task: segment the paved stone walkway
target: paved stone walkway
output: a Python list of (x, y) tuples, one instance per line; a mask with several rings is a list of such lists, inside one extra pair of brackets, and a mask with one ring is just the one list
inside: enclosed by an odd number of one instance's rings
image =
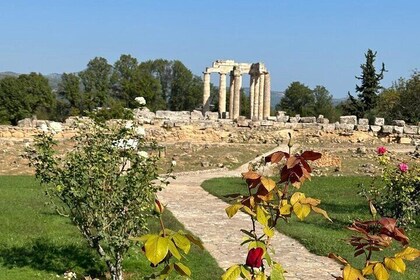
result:
[[(249, 217), (239, 211), (232, 219), (228, 218), (224, 209), (229, 205), (199, 187), (203, 181), (211, 178), (240, 176), (241, 172), (246, 171), (249, 164), (245, 164), (234, 171), (218, 170), (203, 172), (195, 172), (178, 175), (176, 179), (159, 194), (159, 198), (185, 227), (203, 241), (205, 247), (224, 270), (233, 264), (245, 262), (247, 251), (245, 246), (239, 246), (244, 234), (239, 231), (250, 227)], [(273, 259), (281, 263), (287, 272), (285, 275), (287, 280), (323, 280), (334, 279), (330, 274), (339, 275), (340, 271), (339, 265), (326, 257), (318, 256), (311, 253), (297, 241), (277, 232), (271, 242), (276, 253)], [(287, 147), (279, 147), (274, 150), (287, 151)]]

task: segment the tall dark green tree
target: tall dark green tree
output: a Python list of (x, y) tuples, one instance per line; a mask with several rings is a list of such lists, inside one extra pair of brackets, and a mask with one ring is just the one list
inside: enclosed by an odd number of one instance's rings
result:
[(385, 68), (385, 64), (383, 63), (380, 71), (378, 73), (376, 70), (374, 64), (377, 52), (373, 52), (370, 48), (365, 55), (366, 60), (365, 64), (361, 64), (362, 73), (360, 76), (356, 76), (357, 79), (361, 81), (361, 85), (356, 85), (357, 98), (353, 97), (349, 92), (348, 94), (350, 102), (347, 102), (348, 106), (344, 108), (347, 112), (346, 113), (352, 114), (358, 117), (368, 117), (371, 110), (375, 107), (377, 103), (379, 90), (382, 88), (380, 82), (384, 76)]
[(315, 98), (314, 109), (314, 116), (323, 115), (324, 117), (334, 121), (338, 118), (337, 113), (332, 101), (333, 96), (331, 95), (327, 89), (323, 86), (317, 85), (313, 90), (314, 100)]
[(59, 95), (61, 98), (59, 104), (62, 117), (65, 117), (69, 115), (76, 116), (82, 114), (84, 107), (84, 103), (83, 96), (81, 90), (81, 82), (79, 77), (75, 74), (71, 73), (67, 74), (68, 73), (63, 73), (61, 77), (61, 81), (59, 85)]
[(91, 111), (97, 107), (102, 107), (106, 106), (110, 96), (111, 83), (110, 81), (112, 66), (108, 63), (106, 59), (101, 57), (96, 57), (88, 62), (87, 69), (79, 73), (82, 83), (84, 87), (84, 93), (86, 96), (86, 103), (88, 107), (89, 111)]
[(309, 87), (299, 82), (296, 81), (291, 83), (287, 89), (286, 89), (283, 97), (280, 101), (280, 103), (276, 105), (276, 110), (281, 110), (286, 111), (289, 115), (293, 116), (299, 114), (302, 116), (313, 116), (315, 113), (314, 108), (314, 104), (315, 100), (313, 92)]

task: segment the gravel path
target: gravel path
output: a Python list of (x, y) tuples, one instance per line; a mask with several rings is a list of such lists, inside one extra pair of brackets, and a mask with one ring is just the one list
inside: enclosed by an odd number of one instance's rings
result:
[[(159, 194), (159, 198), (185, 227), (195, 235), (201, 238), (205, 247), (216, 260), (220, 267), (225, 269), (235, 263), (244, 263), (246, 258), (246, 247), (239, 246), (243, 236), (239, 229), (249, 228), (250, 224), (248, 216), (240, 212), (231, 219), (228, 218), (224, 209), (229, 205), (199, 187), (203, 181), (211, 178), (240, 176), (241, 172), (247, 171), (248, 162), (234, 171), (216, 170), (204, 172), (194, 172), (181, 174), (167, 187)], [(276, 253), (273, 259), (281, 263), (287, 272), (285, 275), (287, 280), (325, 280), (332, 279), (331, 274), (340, 275), (339, 265), (326, 257), (318, 256), (311, 253), (297, 241), (277, 232), (272, 241), (272, 246)], [(281, 150), (286, 151), (288, 147), (278, 147), (274, 150)]]

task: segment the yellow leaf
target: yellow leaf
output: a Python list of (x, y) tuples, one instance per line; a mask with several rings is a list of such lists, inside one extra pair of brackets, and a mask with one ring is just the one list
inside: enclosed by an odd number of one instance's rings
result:
[(290, 215), (292, 206), (289, 204), (285, 204), (287, 205), (283, 205), (280, 209), (280, 214), (283, 215)]
[(270, 236), (270, 238), (274, 236), (274, 230), (269, 228), (268, 226), (265, 226), (263, 230), (264, 234), (266, 234), (269, 238)]
[(265, 189), (269, 192), (274, 189), (276, 185), (275, 181), (269, 178), (261, 177), (261, 182)]
[(263, 273), (258, 273), (260, 274), (256, 275), (255, 280), (266, 280), (267, 279), (265, 274)]
[(300, 202), (303, 204), (310, 204), (311, 206), (315, 206), (319, 205), (321, 201), (318, 199), (316, 199), (308, 197), (309, 198), (304, 198), (299, 201)]
[(311, 210), (310, 206), (305, 204), (302, 204), (298, 202), (296, 202), (293, 206), (293, 210), (297, 217), (301, 220), (308, 216)]
[(161, 237), (157, 235), (150, 237), (145, 244), (145, 254), (147, 258), (152, 264), (156, 265), (160, 263), (166, 256), (168, 252), (168, 238), (162, 237)]
[(369, 275), (373, 274), (373, 269), (375, 265), (377, 262), (372, 263), (371, 261), (370, 263), (369, 263), (363, 268), (362, 273), (364, 275)]
[(311, 207), (313, 211), (317, 213), (322, 215), (331, 222), (333, 221), (329, 218), (329, 217), (326, 211), (320, 208), (313, 206)]
[(406, 267), (406, 266), (402, 258), (385, 258), (384, 261), (384, 263), (387, 269), (393, 270), (397, 272), (402, 273), (405, 271)]
[(290, 199), (290, 204), (291, 202), (292, 206), (299, 201), (304, 198), (305, 198), (305, 194), (300, 192), (295, 192)]
[(138, 237), (130, 237), (129, 239), (133, 241), (138, 241), (143, 242), (147, 241), (150, 237), (155, 236), (151, 234), (145, 234), (145, 235)]
[(174, 241), (176, 246), (182, 250), (183, 250), (187, 255), (190, 249), (191, 245), (190, 241), (186, 237), (179, 233), (177, 233), (172, 236), (172, 240)]
[(377, 280), (388, 280), (389, 278), (389, 274), (385, 267), (382, 263), (378, 263), (374, 265), (373, 272)]
[(346, 265), (343, 270), (343, 276), (344, 280), (365, 280), (365, 279), (362, 274), (360, 270), (354, 268), (349, 265)]
[(179, 262), (176, 262), (174, 265), (175, 270), (181, 275), (184, 276), (186, 276), (190, 277), (191, 276), (191, 272), (189, 268), (183, 264)]
[(229, 218), (232, 218), (238, 211), (238, 210), (242, 208), (243, 206), (242, 204), (236, 203), (238, 204), (234, 204), (226, 208), (225, 210)]
[(252, 280), (252, 276), (250, 271), (248, 270), (247, 269), (247, 268), (242, 265), (241, 264), (240, 270), (241, 268), (241, 276), (245, 277), (245, 279), (250, 280)]
[(236, 264), (227, 269), (227, 270), (222, 276), (222, 280), (237, 280), (237, 279), (241, 272), (241, 270), (240, 266)]
[[(201, 249), (204, 250), (204, 247), (202, 241), (193, 235), (189, 234), (185, 234), (185, 235), (188, 239), (188, 240), (196, 245)], [(181, 234), (181, 231), (180, 232)]]
[(250, 249), (259, 247), (263, 249), (265, 255), (266, 251), (266, 244), (264, 242), (258, 241), (253, 241), (251, 242), (250, 242), (248, 246), (248, 250), (250, 250)]
[(264, 210), (261, 206), (257, 206), (256, 209), (256, 217), (258, 222), (264, 226), (267, 226), (268, 224), (268, 219), (267, 215)]
[(169, 250), (176, 259), (180, 260), (181, 258), (181, 256), (175, 245), (172, 241), (168, 239), (168, 248)]
[(249, 207), (245, 206), (243, 206), (243, 210), (248, 214), (255, 217), (256, 215)]
[(420, 256), (420, 250), (419, 250), (415, 248), (410, 247), (406, 247), (402, 252), (395, 254), (395, 257), (398, 257), (403, 259), (412, 261)]
[(271, 275), (270, 276), (270, 280), (285, 280), (284, 273), (285, 272), (283, 268), (279, 263), (275, 263), (272, 267)]

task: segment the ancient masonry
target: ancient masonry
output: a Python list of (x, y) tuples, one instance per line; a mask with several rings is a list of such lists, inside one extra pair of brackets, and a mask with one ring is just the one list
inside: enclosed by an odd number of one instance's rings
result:
[[(242, 74), (250, 74), (250, 114), (249, 118), (252, 120), (262, 120), (267, 119), (270, 115), (270, 95), (271, 89), (270, 80), (270, 76), (263, 63), (237, 63), (232, 60), (216, 60), (211, 67), (207, 67), (204, 72), (203, 106), (203, 115), (210, 110), (210, 77), (211, 73), (219, 73), (220, 77), (219, 88), (219, 107), (218, 109), (219, 117), (225, 119), (237, 119), (240, 114), (240, 92), (242, 85)], [(229, 111), (227, 111), (226, 100), (226, 76), (228, 73), (230, 77), (229, 96)]]

